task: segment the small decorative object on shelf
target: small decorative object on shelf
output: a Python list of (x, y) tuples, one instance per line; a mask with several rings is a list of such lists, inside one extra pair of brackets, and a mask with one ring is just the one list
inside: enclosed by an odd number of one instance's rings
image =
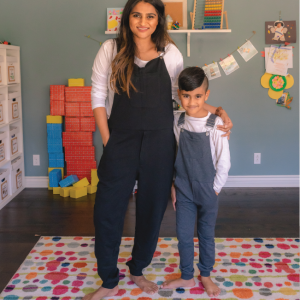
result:
[(180, 28), (180, 26), (179, 22), (175, 21), (172, 26), (172, 30), (179, 30)]
[(167, 29), (170, 30), (172, 29), (173, 21), (172, 17), (169, 15), (167, 15), (166, 20), (167, 25)]

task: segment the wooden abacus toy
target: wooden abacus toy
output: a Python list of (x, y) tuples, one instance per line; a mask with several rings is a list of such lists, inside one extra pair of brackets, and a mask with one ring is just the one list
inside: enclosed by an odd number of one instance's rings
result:
[(227, 11), (224, 12), (224, 0), (194, 0), (194, 12), (195, 13), (191, 14), (192, 20), (192, 25), (193, 25), (192, 29), (223, 29), (223, 16), (225, 15), (227, 30), (228, 26)]

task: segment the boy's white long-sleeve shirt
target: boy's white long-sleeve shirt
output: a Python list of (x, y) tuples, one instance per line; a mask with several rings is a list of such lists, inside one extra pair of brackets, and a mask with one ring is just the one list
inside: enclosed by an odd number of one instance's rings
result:
[[(221, 137), (224, 133), (216, 128), (217, 125), (223, 125), (223, 120), (217, 116), (214, 128), (210, 132), (209, 139), (210, 137), (210, 143), (212, 159), (216, 172), (214, 183), (214, 190), (219, 193), (227, 181), (229, 169), (231, 168), (230, 157), (229, 143), (227, 137)], [(197, 118), (191, 117), (186, 114), (185, 119), (185, 124), (181, 127), (184, 129), (191, 132), (197, 132), (199, 133), (207, 131), (206, 122), (211, 114), (209, 111), (207, 116), (203, 118)], [(174, 112), (174, 131), (177, 143), (179, 146), (180, 131), (180, 127), (177, 126), (179, 118), (182, 112)]]
[[(112, 71), (111, 64), (117, 53), (117, 48), (114, 40), (111, 39), (104, 42), (97, 54), (93, 64), (92, 85), (91, 97), (92, 99), (92, 109), (99, 107), (106, 107), (108, 119), (112, 109), (114, 98), (114, 92), (111, 88), (110, 81)], [(183, 57), (181, 53), (174, 44), (169, 43), (165, 48), (165, 52), (163, 56), (172, 84), (172, 97), (177, 103), (181, 104), (177, 94), (178, 84), (178, 76), (183, 69)], [(148, 61), (143, 61), (136, 57), (135, 58), (135, 64), (142, 68), (146, 65)]]

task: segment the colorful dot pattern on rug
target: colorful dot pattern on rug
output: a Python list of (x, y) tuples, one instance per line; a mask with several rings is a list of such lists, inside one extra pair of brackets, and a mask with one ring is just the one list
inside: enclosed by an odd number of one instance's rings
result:
[[(212, 278), (222, 291), (218, 297), (210, 298), (216, 300), (220, 299), (231, 300), (247, 299), (264, 300), (300, 300), (299, 291), (299, 239), (285, 238), (216, 238), (216, 262), (212, 274)], [(17, 272), (0, 295), (0, 300), (69, 300), (73, 299), (79, 300), (85, 295), (100, 287), (102, 282), (97, 274), (97, 267), (94, 252), (94, 238), (88, 237), (41, 237)], [(123, 238), (118, 261), (120, 272), (120, 291), (115, 297), (105, 298), (111, 300), (149, 300), (153, 299), (162, 300), (170, 299), (175, 300), (209, 299), (203, 287), (196, 265), (198, 258), (198, 240), (195, 239), (195, 271), (196, 286), (189, 289), (179, 288), (175, 290), (160, 290), (154, 295), (150, 296), (142, 292), (129, 278), (128, 268), (125, 264), (130, 258), (134, 238)], [(180, 277), (179, 264), (179, 256), (176, 238), (160, 238), (151, 265), (143, 271), (146, 278), (160, 285), (164, 280)]]

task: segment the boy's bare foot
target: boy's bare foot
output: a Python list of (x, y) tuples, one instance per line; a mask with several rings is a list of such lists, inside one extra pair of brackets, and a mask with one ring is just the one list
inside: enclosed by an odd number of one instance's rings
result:
[(164, 282), (161, 286), (162, 289), (172, 289), (182, 287), (193, 287), (195, 286), (195, 282), (194, 278), (193, 278), (189, 280), (185, 280), (181, 278), (177, 278), (179, 279), (169, 280)]
[(205, 277), (201, 276), (201, 281), (205, 289), (205, 290), (209, 297), (217, 296), (219, 295), (221, 291), (217, 285), (211, 280), (211, 277)]
[(99, 300), (105, 297), (109, 297), (114, 296), (118, 293), (119, 289), (119, 287), (117, 286), (112, 289), (107, 289), (103, 287), (100, 287), (99, 289), (92, 293), (88, 294), (81, 299), (83, 300)]
[[(151, 295), (155, 294), (158, 290), (158, 286), (154, 283), (146, 279), (143, 275), (141, 276), (134, 276), (130, 274), (130, 279), (144, 292)], [(92, 300), (94, 300), (93, 298)]]

